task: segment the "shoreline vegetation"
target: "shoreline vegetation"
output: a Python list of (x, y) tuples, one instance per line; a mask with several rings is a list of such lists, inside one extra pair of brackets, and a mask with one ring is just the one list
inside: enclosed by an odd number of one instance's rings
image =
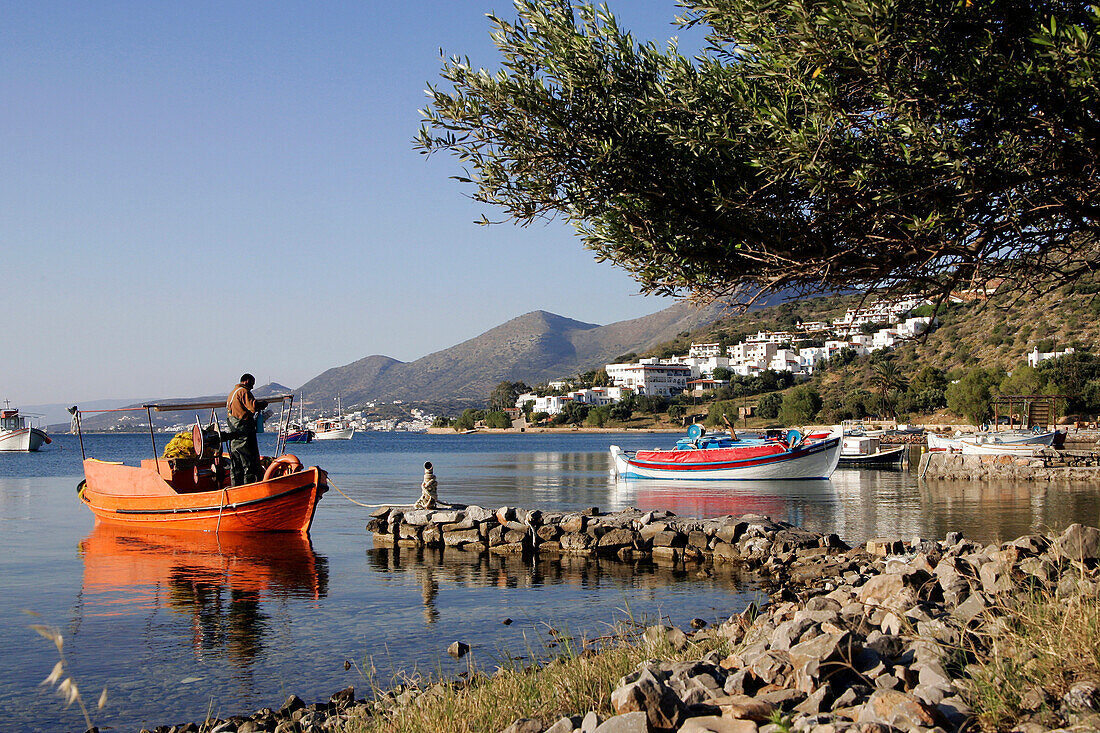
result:
[[(687, 628), (625, 623), (599, 639), (579, 639), (556, 633), (554, 651), (540, 663), (512, 662), (490, 672), (472, 664), (460, 680), (403, 678), (386, 690), (368, 678), (369, 697), (359, 697), (351, 687), (309, 706), (293, 695), (280, 707), (242, 716), (155, 729), (168, 732), (333, 731), (340, 733), (625, 733), (642, 732), (725, 733), (888, 733), (892, 731), (998, 731), (1095, 730), (1100, 728), (1100, 530), (1075, 524), (1060, 532), (1035, 533), (985, 547), (950, 531), (943, 540), (873, 538), (858, 546), (757, 515), (696, 520), (634, 509), (605, 515), (594, 509), (568, 514), (458, 506), (426, 510), (391, 506), (377, 511), (368, 527), (398, 552), (419, 552), (437, 539), (443, 553), (491, 553), (543, 550), (570, 556), (568, 536), (591, 538), (581, 544), (594, 562), (664, 562), (704, 573), (717, 562), (731, 563), (766, 580), (771, 594), (714, 626), (697, 619)], [(457, 640), (448, 652), (462, 657), (471, 647)]]

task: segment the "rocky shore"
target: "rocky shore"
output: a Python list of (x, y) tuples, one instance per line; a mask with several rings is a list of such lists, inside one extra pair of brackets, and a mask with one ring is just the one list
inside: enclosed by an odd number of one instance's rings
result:
[[(774, 581), (770, 602), (735, 613), (717, 627), (695, 622), (689, 630), (653, 625), (638, 642), (655, 648), (689, 650), (705, 642), (718, 649), (684, 662), (647, 659), (611, 686), (610, 705), (598, 710), (573, 710), (549, 719), (530, 717), (497, 720), (495, 730), (507, 733), (788, 733), (887, 733), (893, 730), (947, 732), (975, 729), (974, 702), (984, 656), (1010, 652), (1000, 647), (1008, 614), (1029, 594), (1047, 594), (1063, 605), (1096, 598), (1100, 531), (1076, 524), (1057, 534), (1033, 534), (997, 545), (982, 546), (951, 532), (943, 539), (874, 539), (852, 549), (834, 535), (817, 534), (758, 515), (697, 520), (641, 511), (556, 513), (510, 508), (455, 507), (428, 510), (388, 507), (377, 511), (368, 525), (378, 543), (409, 547), (438, 546), (445, 552), (531, 553), (536, 552), (597, 554), (624, 562), (739, 563)], [(221, 733), (384, 730), (405, 708), (431, 705), (433, 699), (474, 685), (492, 685), (493, 677), (475, 678), (396, 689), (367, 700), (350, 688), (309, 706), (293, 696), (278, 709), (263, 709), (250, 716), (156, 729), (158, 733), (213, 731)], [(1025, 733), (1053, 730), (1100, 730), (1100, 679), (1056, 679), (1019, 692), (1019, 712), (1013, 730)]]

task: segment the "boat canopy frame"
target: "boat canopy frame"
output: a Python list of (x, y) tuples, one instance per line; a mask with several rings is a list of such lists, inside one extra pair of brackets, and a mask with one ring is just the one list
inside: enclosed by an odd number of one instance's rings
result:
[[(159, 471), (159, 452), (156, 445), (152, 416), (152, 411), (165, 412), (210, 409), (213, 422), (218, 433), (219, 443), (223, 442), (215, 411), (226, 407), (226, 400), (189, 401), (153, 402), (131, 407), (94, 410), (82, 410), (77, 406), (69, 407), (68, 411), (73, 417), (72, 421), (77, 433), (83, 461), (87, 459), (82, 432), (82, 416), (86, 414), (143, 411), (147, 413), (149, 434), (154, 457)], [(285, 437), (289, 423), (294, 399), (293, 393), (268, 396), (257, 400), (271, 404), (279, 400), (281, 404), (281, 413), (279, 419), (280, 428), (276, 442), (274, 458), (280, 457), (285, 450)]]

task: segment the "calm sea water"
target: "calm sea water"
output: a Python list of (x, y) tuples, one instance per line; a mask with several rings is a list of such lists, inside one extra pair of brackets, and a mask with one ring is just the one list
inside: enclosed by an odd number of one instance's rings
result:
[[(81, 475), (79, 446), (73, 436), (57, 436), (50, 449), (36, 454), (0, 453), (0, 727), (13, 730), (84, 730), (83, 717), (40, 684), (58, 659), (54, 646), (28, 628), (28, 623), (50, 623), (62, 630), (66, 663), (85, 696), (94, 703), (102, 687), (108, 687), (108, 705), (92, 717), (96, 724), (122, 730), (249, 712), (263, 706), (277, 707), (292, 692), (312, 702), (348, 685), (367, 689), (371, 671), (382, 685), (396, 672), (454, 675), (466, 667), (444, 653), (454, 639), (471, 643), (475, 663), (488, 667), (509, 657), (539, 655), (552, 643), (551, 628), (593, 637), (625, 617), (685, 624), (695, 616), (715, 621), (740, 610), (761, 592), (752, 583), (720, 570), (711, 576), (654, 566), (635, 568), (574, 558), (553, 561), (375, 550), (364, 528), (369, 512), (332, 491), (321, 500), (309, 541), (196, 537), (188, 541), (93, 527), (92, 516), (74, 496)], [(830, 481), (756, 483), (615, 482), (609, 475), (608, 443), (630, 448), (669, 446), (668, 435), (470, 435), (370, 434), (293, 448), (306, 463), (326, 467), (332, 481), (351, 497), (366, 504), (409, 503), (418, 496), (424, 460), (433, 461), (443, 501), (556, 509), (666, 508), (688, 517), (759, 512), (818, 531), (836, 532), (852, 543), (877, 535), (942, 537), (952, 529), (986, 542), (1080, 521), (1100, 525), (1100, 494), (1094, 487), (959, 484), (928, 490), (902, 470), (838, 470)], [(132, 463), (151, 454), (148, 435), (93, 435), (85, 438), (89, 456)], [(273, 437), (261, 435), (261, 448), (270, 451)]]

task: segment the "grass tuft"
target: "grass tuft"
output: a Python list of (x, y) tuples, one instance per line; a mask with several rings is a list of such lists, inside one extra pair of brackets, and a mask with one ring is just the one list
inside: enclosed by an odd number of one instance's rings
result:
[(645, 660), (655, 658), (668, 662), (696, 660), (715, 650), (728, 651), (728, 640), (705, 638), (678, 649), (663, 639), (653, 642), (644, 640), (641, 626), (623, 625), (596, 642), (563, 642), (561, 655), (542, 665), (510, 664), (490, 675), (471, 668), (465, 682), (457, 684), (439, 683), (422, 688), (426, 691), (414, 700), (391, 711), (381, 712), (369, 719), (353, 721), (345, 727), (345, 733), (421, 733), (427, 729), (437, 733), (496, 733), (517, 718), (536, 718), (548, 726), (564, 715), (581, 714), (594, 710), (604, 715), (611, 715), (610, 695), (620, 679)]
[(986, 632), (979, 649), (975, 650), (975, 663), (968, 666), (969, 678), (967, 696), (984, 730), (1004, 731), (1013, 728), (1021, 718), (1038, 711), (1034, 709), (1037, 700), (1061, 698), (1076, 681), (1100, 678), (1100, 601), (1090, 581), (1083, 581), (1081, 592), (1059, 598), (1052, 590), (1034, 590), (1019, 594), (1010, 607), (997, 609), (999, 616), (985, 625)]

